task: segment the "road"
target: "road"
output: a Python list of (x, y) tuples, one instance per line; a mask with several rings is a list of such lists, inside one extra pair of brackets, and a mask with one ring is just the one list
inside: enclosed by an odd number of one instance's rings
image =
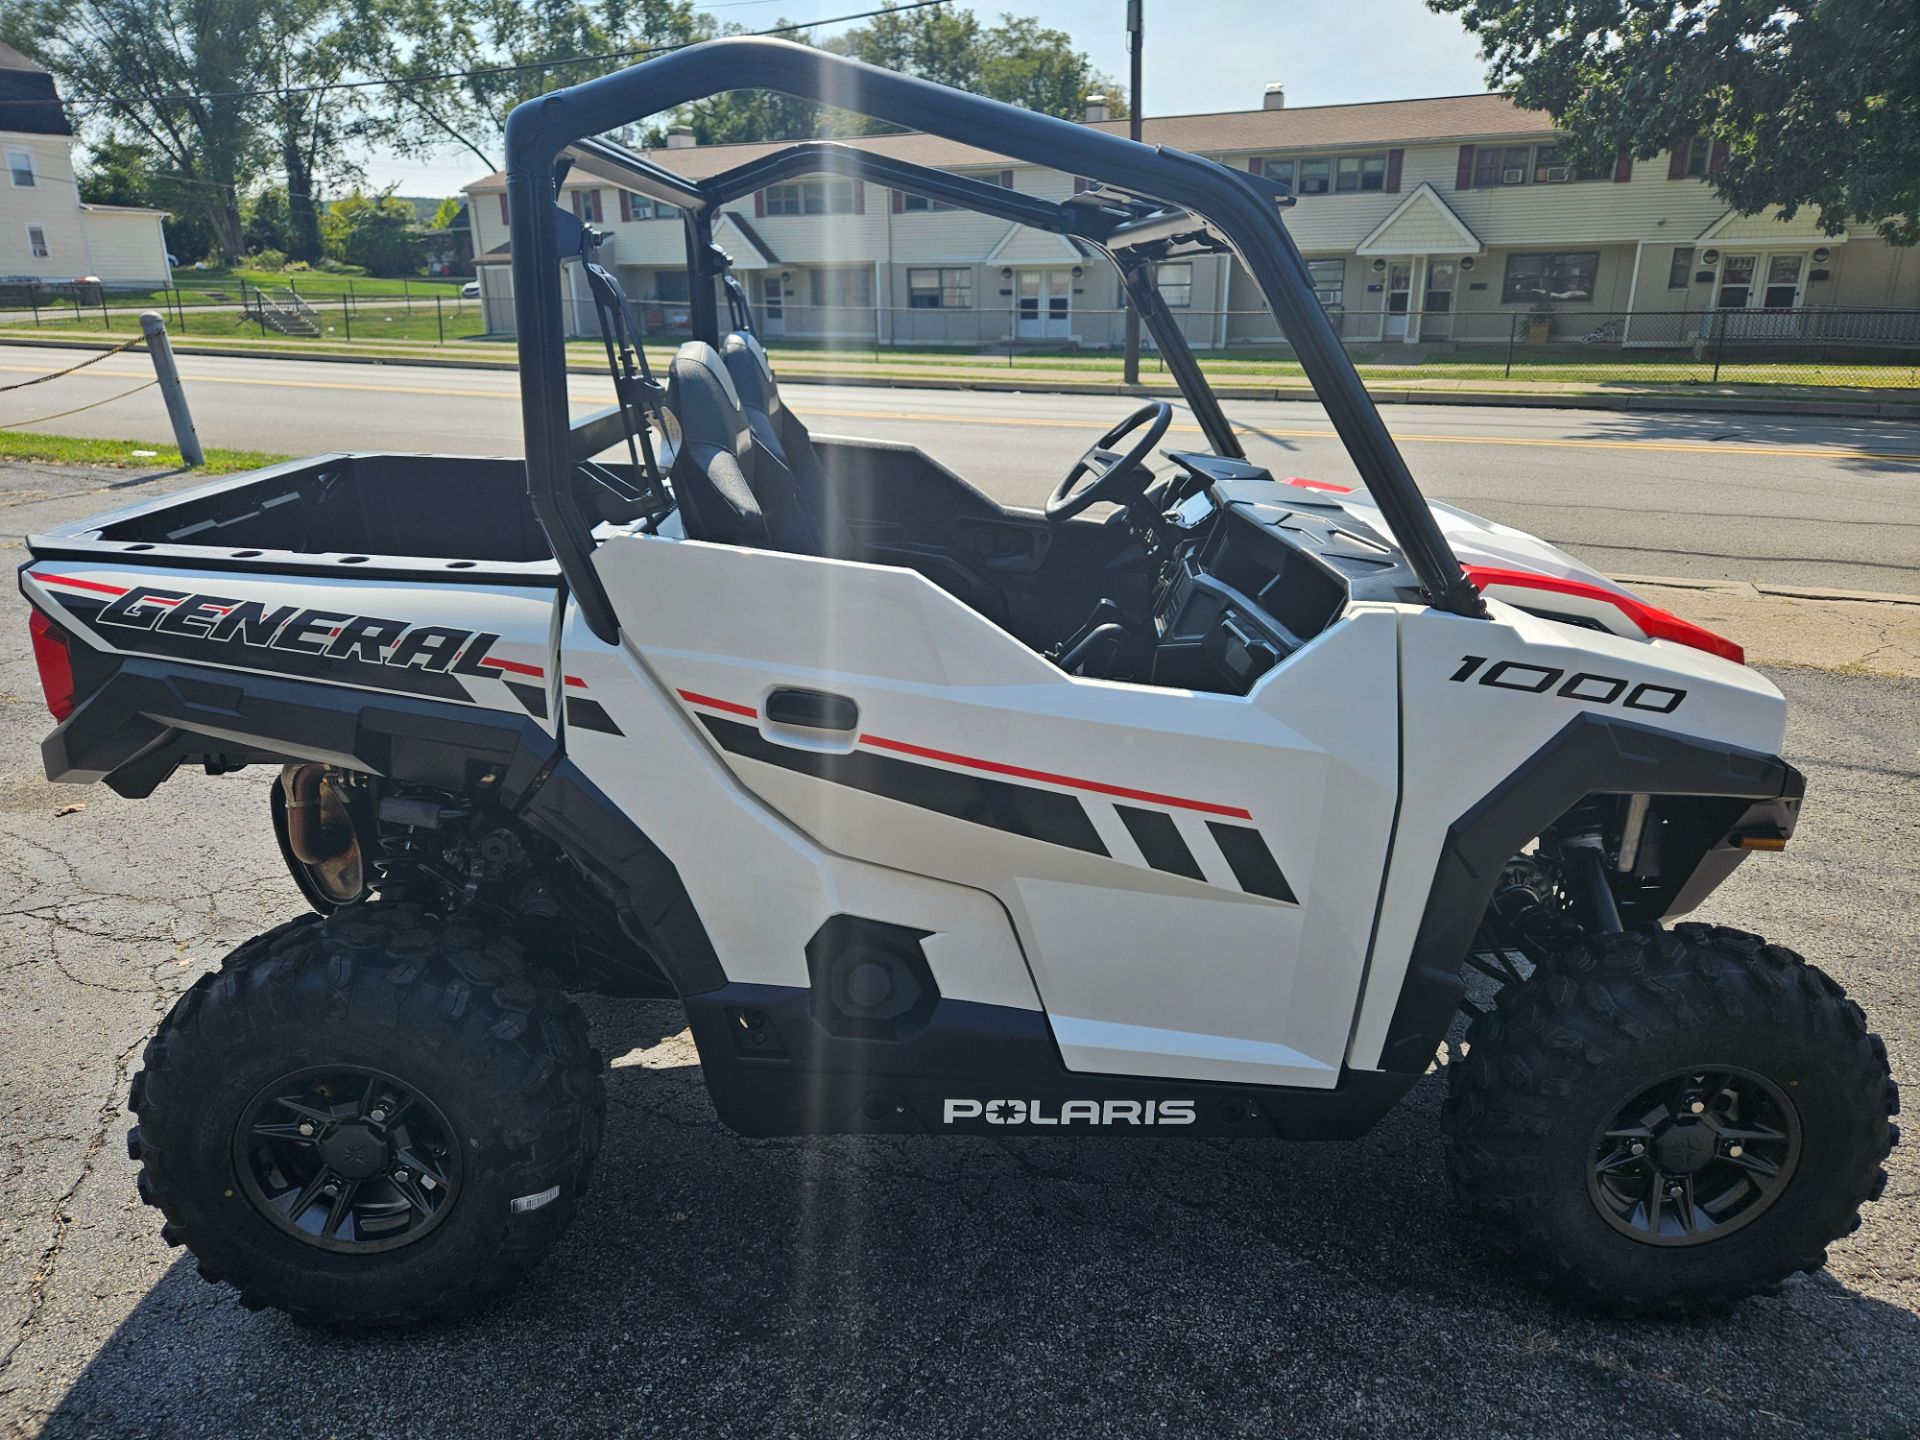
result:
[[(1760, 581), (1906, 593), (1920, 592), (1920, 428), (1897, 422), (1499, 408), (1394, 405), (1383, 411), (1427, 494), (1551, 539), (1608, 573)], [(519, 453), (517, 378), (512, 372), (181, 356), (201, 438), (209, 444), (301, 454), (339, 448)], [(816, 431), (915, 441), (1000, 500), (1033, 504), (1089, 442), (1130, 408), (1126, 398), (797, 385), (787, 387), (788, 402)], [(1279, 472), (1351, 483), (1353, 470), (1319, 407), (1299, 402), (1233, 402), (1228, 405), (1253, 457)], [(152, 376), (146, 357), (129, 353), (57, 382), (0, 395), (0, 428), (111, 397)], [(157, 392), (150, 391), (31, 428), (94, 437), (156, 439), (169, 434)], [(79, 353), (0, 345), (0, 384), (46, 372)], [(571, 382), (578, 407), (610, 401), (608, 384), (582, 375)], [(1199, 446), (1198, 430), (1184, 413), (1168, 443)]]

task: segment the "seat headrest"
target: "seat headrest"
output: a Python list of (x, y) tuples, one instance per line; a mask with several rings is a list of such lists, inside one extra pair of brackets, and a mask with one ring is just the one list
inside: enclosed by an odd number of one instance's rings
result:
[(689, 446), (711, 445), (737, 451), (739, 438), (749, 427), (736, 389), (716, 350), (703, 341), (690, 341), (679, 348), (668, 370), (666, 406), (679, 422), (683, 442)]
[(768, 356), (759, 339), (750, 332), (737, 330), (724, 337), (722, 344), (722, 359), (734, 382), (743, 407), (772, 414), (779, 412), (781, 403)]
[(691, 340), (681, 345), (675, 354), (670, 373), (678, 372), (685, 366), (701, 368), (710, 373), (723, 389), (729, 402), (737, 409), (741, 403), (741, 398), (726, 365), (712, 346), (705, 341)]

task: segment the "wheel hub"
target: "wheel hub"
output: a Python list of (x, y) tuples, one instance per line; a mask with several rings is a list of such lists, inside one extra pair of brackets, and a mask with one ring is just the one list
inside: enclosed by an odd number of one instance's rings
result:
[(264, 1218), (301, 1241), (331, 1251), (364, 1252), (387, 1250), (415, 1242), (443, 1221), (457, 1199), (461, 1182), (461, 1152), (446, 1116), (427, 1096), (385, 1073), (359, 1067), (324, 1067), (295, 1072), (262, 1089), (243, 1113), (234, 1134), (233, 1157), (240, 1189)]
[(1798, 1112), (1777, 1085), (1750, 1071), (1723, 1069), (1672, 1073), (1633, 1094), (1593, 1136), (1589, 1174), (1589, 1197), (1610, 1226), (1640, 1243), (1682, 1247), (1716, 1240), (1759, 1218), (1787, 1187), (1797, 1166), (1802, 1143)]

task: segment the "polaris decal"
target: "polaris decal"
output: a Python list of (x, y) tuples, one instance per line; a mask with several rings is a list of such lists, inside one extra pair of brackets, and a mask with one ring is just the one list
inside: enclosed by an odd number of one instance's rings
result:
[[(53, 589), (70, 613), (112, 648), (131, 653), (230, 666), (474, 703), (460, 676), (500, 681), (509, 673), (545, 679), (542, 667), (493, 657), (490, 649), (503, 639), (498, 633), (454, 626), (413, 623), (403, 619), (148, 586), (127, 587), (38, 572), (33, 577)], [(534, 709), (519, 692), (532, 686), (511, 686), (521, 704)]]
[(1488, 666), (1487, 657), (1465, 655), (1456, 671), (1448, 677), (1451, 682), (1468, 683), (1477, 675), (1480, 685), (1532, 694), (1544, 694), (1550, 691), (1562, 698), (1602, 705), (1619, 704), (1624, 708), (1659, 714), (1672, 714), (1688, 694), (1679, 688), (1583, 671), (1571, 674), (1561, 668), (1510, 660), (1500, 660)]
[(942, 1123), (950, 1125), (970, 1121), (1002, 1126), (1186, 1126), (1196, 1123), (1196, 1102), (1189, 1100), (1070, 1100), (1055, 1102), (1050, 1112), (1048, 1101), (1015, 1098), (949, 1098), (944, 1101)]

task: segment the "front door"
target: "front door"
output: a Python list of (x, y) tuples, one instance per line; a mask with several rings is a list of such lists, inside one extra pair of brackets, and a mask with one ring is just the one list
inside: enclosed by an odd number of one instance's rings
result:
[[(599, 695), (612, 723), (636, 735), (663, 706), (737, 783), (742, 797), (831, 854), (991, 895), (1010, 918), (1063, 1061), (1070, 1070), (1329, 1088), (1338, 1082), (1389, 842), (1398, 780), (1397, 623), (1387, 611), (1352, 616), (1266, 672), (1248, 696), (1202, 693), (1073, 677), (911, 570), (634, 535), (605, 542), (594, 559), (619, 616), (630, 681), (601, 677), (590, 636), (566, 662)], [(785, 852), (779, 827), (744, 822), (728, 833), (730, 885), (712, 901), (715, 930), (783, 904), (780, 892), (757, 884), (759, 846)], [(609, 794), (626, 795), (636, 742), (570, 730), (569, 753)], [(966, 971), (965, 947), (933, 939), (935, 978)], [(735, 826), (712, 806), (674, 826)], [(891, 912), (889, 921), (938, 933), (938, 917)], [(739, 966), (784, 960), (804, 975), (800, 960), (745, 948)], [(684, 836), (656, 833), (670, 859)], [(716, 939), (729, 973), (737, 962)]]
[(777, 272), (763, 274), (759, 282), (760, 290), (760, 329), (764, 335), (784, 335), (784, 282)]
[(1457, 263), (1450, 261), (1433, 261), (1428, 263), (1423, 300), (1420, 335), (1422, 339), (1448, 339), (1452, 332), (1452, 306), (1457, 275)]
[(1718, 305), (1724, 313), (1720, 321), (1728, 340), (1767, 340), (1795, 338), (1801, 333), (1806, 317), (1800, 310), (1806, 256), (1801, 251), (1766, 254), (1728, 254), (1722, 261), (1718, 291)]
[(1018, 308), (1017, 336), (1021, 339), (1067, 339), (1071, 333), (1071, 275), (1064, 270), (1026, 269), (1018, 272), (1016, 281)]
[(1386, 324), (1385, 337), (1391, 339), (1407, 339), (1413, 267), (1411, 261), (1395, 261), (1389, 263), (1387, 274)]

